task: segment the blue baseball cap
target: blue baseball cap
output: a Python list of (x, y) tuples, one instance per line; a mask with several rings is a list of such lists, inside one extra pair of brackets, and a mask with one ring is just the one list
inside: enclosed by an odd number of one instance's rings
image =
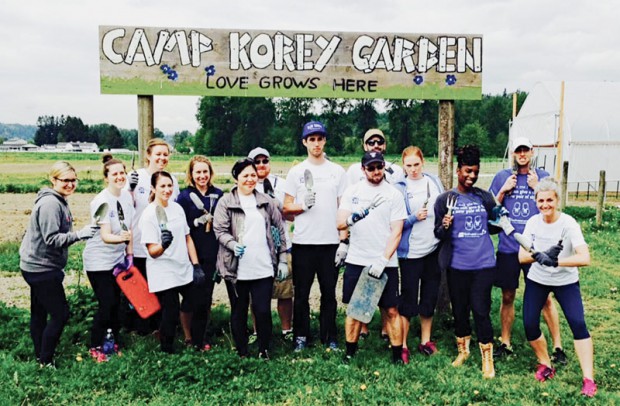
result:
[(321, 122), (317, 121), (310, 121), (304, 125), (302, 135), (302, 139), (304, 139), (311, 135), (316, 134), (326, 137), (327, 133), (325, 127)]

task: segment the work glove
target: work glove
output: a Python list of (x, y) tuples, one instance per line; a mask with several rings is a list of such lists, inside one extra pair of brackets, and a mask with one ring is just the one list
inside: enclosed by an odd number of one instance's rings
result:
[(289, 272), (288, 269), (288, 263), (286, 262), (279, 262), (277, 272), (276, 281), (281, 282), (287, 278)]
[(340, 243), (336, 252), (335, 259), (335, 267), (338, 268), (344, 266), (348, 250), (349, 245), (347, 243), (341, 242)]
[(85, 226), (80, 230), (76, 232), (77, 236), (80, 240), (91, 239), (100, 228), (99, 226), (91, 224), (89, 224)]
[(130, 191), (134, 191), (138, 184), (139, 179), (139, 175), (136, 171), (132, 171), (129, 176), (129, 189)]
[(236, 242), (234, 247), (233, 250), (234, 254), (236, 257), (240, 257), (244, 254), (246, 246), (237, 242)]
[(388, 264), (389, 260), (381, 256), (378, 260), (373, 263), (371, 267), (368, 271), (368, 274), (373, 277), (379, 279), (383, 273), (384, 270), (386, 265)]
[(558, 241), (560, 242), (556, 245), (551, 246), (550, 248), (543, 252), (547, 255), (552, 259), (556, 260), (557, 261), (559, 255), (563, 249), (563, 246), (562, 241)]
[(170, 230), (162, 230), (161, 233), (161, 244), (164, 250), (166, 250), (171, 244), (173, 240), (173, 236)]
[(206, 213), (201, 216), (195, 219), (194, 220), (194, 226), (197, 227), (204, 226), (207, 222), (211, 222), (213, 220), (213, 216), (209, 213)]
[(544, 266), (552, 267), (556, 267), (558, 266), (558, 262), (557, 258), (553, 258), (549, 256), (546, 252), (536, 252), (532, 254), (532, 256), (538, 263)]
[(509, 214), (508, 210), (503, 206), (501, 205), (496, 205), (492, 210), (492, 218), (498, 221), (502, 217), (507, 217)]
[(347, 218), (346, 222), (348, 226), (353, 226), (357, 222), (361, 220), (367, 216), (370, 212), (370, 211), (374, 209), (386, 201), (384, 197), (379, 194), (377, 194), (373, 199), (368, 207), (364, 208), (358, 211), (354, 212)]
[(201, 264), (194, 264), (193, 267), (193, 282), (197, 285), (199, 286), (204, 284), (206, 280), (206, 277), (204, 272), (200, 265)]
[(131, 254), (127, 254), (124, 258), (122, 262), (119, 264), (122, 268), (126, 270), (132, 267), (133, 266), (133, 262), (134, 256)]
[(214, 270), (212, 277), (213, 282), (217, 283), (218, 284), (222, 281), (222, 277), (221, 276), (217, 270)]
[[(495, 226), (500, 228), (504, 231), (506, 235), (510, 235), (514, 230), (514, 228), (510, 222), (509, 218), (507, 216), (503, 215), (497, 215), (494, 220), (489, 219), (488, 222), (490, 225)], [(497, 207), (502, 207), (503, 209), (502, 205)]]
[(304, 200), (302, 204), (302, 208), (304, 212), (312, 208), (316, 203), (316, 192), (312, 191), (313, 192), (308, 191), (304, 196)]

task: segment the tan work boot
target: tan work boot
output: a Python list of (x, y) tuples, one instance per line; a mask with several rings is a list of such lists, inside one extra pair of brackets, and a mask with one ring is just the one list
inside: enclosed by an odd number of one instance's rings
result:
[(482, 359), (482, 367), (483, 377), (487, 379), (493, 378), (495, 377), (495, 373), (493, 357), (493, 342), (485, 344), (479, 343)]
[(470, 355), (470, 351), (469, 347), (470, 347), (471, 336), (464, 337), (457, 337), (457, 343), (458, 355), (456, 359), (451, 364), (456, 367), (460, 366), (468, 359)]

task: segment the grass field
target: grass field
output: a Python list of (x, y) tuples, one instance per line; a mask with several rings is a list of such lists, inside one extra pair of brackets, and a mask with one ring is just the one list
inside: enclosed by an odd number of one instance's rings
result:
[[(372, 336), (361, 343), (358, 355), (350, 364), (343, 364), (341, 352), (328, 352), (318, 344), (302, 354), (292, 354), (290, 344), (274, 337), (272, 359), (269, 363), (253, 358), (240, 360), (232, 350), (232, 341), (228, 324), (229, 313), (225, 305), (214, 308), (212, 330), (214, 349), (204, 354), (185, 349), (176, 355), (162, 355), (154, 338), (127, 335), (124, 354), (102, 364), (94, 363), (87, 354), (90, 323), (94, 312), (94, 301), (90, 288), (71, 289), (70, 302), (72, 317), (64, 332), (58, 350), (58, 370), (40, 369), (33, 358), (32, 344), (28, 334), (29, 311), (0, 305), (0, 404), (99, 404), (104, 405), (271, 404), (404, 404), (453, 405), (488, 404), (517, 405), (555, 404), (566, 405), (590, 404), (611, 405), (620, 404), (620, 338), (618, 327), (620, 323), (620, 238), (620, 210), (610, 207), (605, 213), (603, 226), (594, 225), (594, 208), (570, 206), (566, 211), (580, 221), (593, 258), (592, 265), (579, 271), (587, 323), (595, 343), (595, 369), (600, 391), (593, 400), (580, 397), (581, 373), (572, 345), (572, 337), (564, 318), (560, 315), (563, 343), (570, 360), (569, 365), (559, 368), (555, 379), (541, 384), (534, 380), (535, 357), (525, 339), (521, 318), (521, 288), (516, 303), (517, 316), (513, 331), (513, 344), (516, 356), (496, 362), (497, 378), (483, 381), (480, 369), (480, 353), (472, 344), (472, 356), (462, 368), (453, 368), (450, 363), (456, 354), (451, 316), (437, 315), (432, 338), (438, 342), (439, 353), (429, 358), (415, 353), (409, 366), (394, 366), (389, 361), (390, 353), (378, 336), (379, 322), (377, 313), (371, 325)], [(0, 263), (3, 270), (16, 272), (17, 242), (0, 243)], [(0, 158), (0, 173), (4, 176), (4, 165), (23, 165), (22, 170), (45, 171), (50, 162), (42, 162), (40, 168), (35, 170), (37, 163), (7, 162)], [(495, 331), (499, 335), (500, 291), (494, 288), (492, 317)], [(71, 248), (70, 269), (81, 269), (81, 243)], [(413, 350), (419, 342), (419, 322), (414, 320), (408, 343)], [(74, 161), (82, 169), (91, 165), (92, 177), (99, 173), (98, 159)], [(216, 166), (227, 170), (234, 158), (216, 158)], [(184, 161), (175, 158), (171, 165), (174, 172), (182, 172)], [(340, 309), (338, 319), (342, 343), (344, 314)], [(319, 331), (316, 313), (312, 320), (313, 332)], [(278, 318), (274, 312), (274, 333), (279, 331)]]

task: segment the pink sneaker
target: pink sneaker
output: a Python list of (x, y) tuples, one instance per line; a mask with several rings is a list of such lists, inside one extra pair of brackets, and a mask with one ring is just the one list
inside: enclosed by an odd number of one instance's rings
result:
[(428, 341), (427, 343), (423, 344), (419, 344), (418, 349), (419, 352), (423, 354), (428, 356), (432, 355), (437, 352), (436, 342)]
[(581, 390), (582, 395), (586, 396), (587, 397), (593, 397), (597, 392), (597, 387), (596, 383), (592, 380), (584, 377), (583, 381), (582, 392)]
[(410, 352), (408, 348), (403, 348), (401, 353), (401, 357), (403, 364), (409, 364), (410, 358)]
[(535, 377), (538, 381), (543, 382), (545, 381), (553, 378), (555, 374), (555, 369), (549, 366), (547, 366), (543, 364), (538, 364), (536, 372)]

